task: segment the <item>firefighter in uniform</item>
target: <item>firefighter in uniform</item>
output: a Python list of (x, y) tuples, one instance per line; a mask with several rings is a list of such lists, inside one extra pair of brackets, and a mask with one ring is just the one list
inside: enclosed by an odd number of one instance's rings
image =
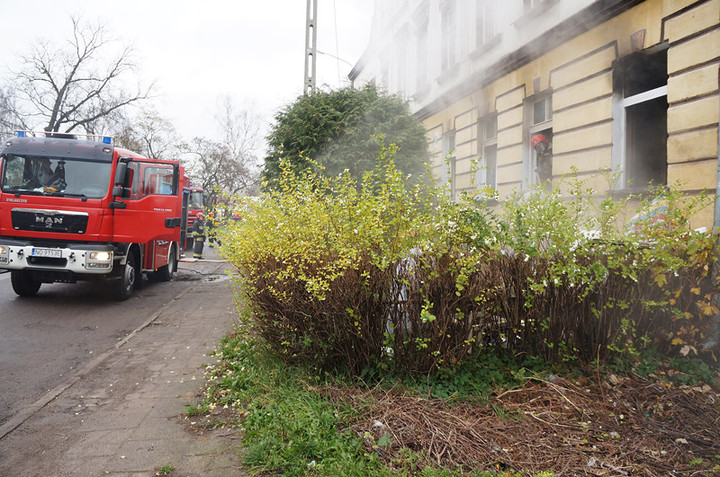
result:
[(546, 136), (542, 134), (534, 134), (531, 139), (531, 145), (537, 154), (537, 165), (535, 170), (538, 181), (538, 183), (544, 186), (549, 186), (552, 178), (552, 146)]
[(213, 212), (209, 212), (207, 222), (207, 233), (209, 246), (212, 248), (216, 242), (218, 246), (222, 245), (217, 235), (217, 220)]
[(205, 235), (205, 217), (203, 213), (199, 211), (193, 224), (193, 236), (194, 240), (193, 251), (193, 258), (202, 259), (202, 254), (204, 245)]

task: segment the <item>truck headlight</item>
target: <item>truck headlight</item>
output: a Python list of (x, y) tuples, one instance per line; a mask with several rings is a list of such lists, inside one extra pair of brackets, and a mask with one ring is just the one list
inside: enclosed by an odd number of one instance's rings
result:
[(111, 267), (113, 260), (113, 252), (109, 251), (92, 251), (87, 254), (86, 263), (86, 268), (102, 269)]
[(7, 264), (9, 260), (9, 247), (2, 245), (0, 245), (0, 263), (2, 263)]

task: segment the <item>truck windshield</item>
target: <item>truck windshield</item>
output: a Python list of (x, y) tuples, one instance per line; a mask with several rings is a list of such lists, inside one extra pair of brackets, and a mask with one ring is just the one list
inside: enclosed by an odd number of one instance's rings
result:
[(202, 190), (191, 190), (190, 193), (188, 209), (203, 209), (204, 205), (204, 199)]
[(111, 172), (111, 164), (106, 162), (98, 162), (64, 157), (30, 156), (24, 156), (8, 154), (4, 158), (2, 176), (0, 183), (2, 191), (6, 193), (20, 193), (44, 195), (58, 195), (81, 196), (89, 198), (104, 198), (108, 192)]

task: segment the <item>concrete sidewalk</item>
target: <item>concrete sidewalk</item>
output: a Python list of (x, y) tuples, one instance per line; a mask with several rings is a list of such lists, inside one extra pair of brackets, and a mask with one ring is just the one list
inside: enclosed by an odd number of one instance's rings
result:
[(150, 318), (120, 346), (110, 352), (82, 377), (0, 441), (0, 476), (155, 476), (162, 469), (173, 469), (170, 476), (198, 476), (221, 477), (246, 475), (239, 462), (240, 435), (233, 429), (218, 429), (193, 432), (184, 414), (187, 404), (197, 404), (205, 383), (202, 366), (216, 360), (208, 354), (232, 328), (237, 315), (232, 297), (231, 284), (223, 272), (229, 266), (221, 261), (212, 248), (205, 252), (205, 261), (182, 263), (175, 279), (194, 282)]

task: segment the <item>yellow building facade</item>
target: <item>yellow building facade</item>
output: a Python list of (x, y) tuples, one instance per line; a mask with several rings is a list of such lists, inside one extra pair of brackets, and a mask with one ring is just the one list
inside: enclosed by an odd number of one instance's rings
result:
[[(433, 0), (415, 3), (405, 1), (391, 19), (402, 24), (405, 16), (409, 25), (400, 31), (413, 32), (425, 17), (431, 25), (434, 9), (438, 14), (438, 32), (451, 31), (456, 64), (427, 68), (421, 74), (430, 86), (410, 80), (392, 85), (392, 58), (385, 59), (389, 67), (375, 66), (381, 75), (372, 75), (372, 54), (361, 61), (356, 78), (382, 82), (392, 92), (403, 93), (427, 128), (435, 175), (450, 182), (454, 191), (494, 188), (501, 199), (517, 189), (526, 190), (541, 182), (546, 187), (563, 187), (561, 177), (575, 173), (600, 195), (635, 193), (649, 189), (649, 185), (676, 184), (689, 193), (716, 192), (720, 162), (718, 128), (720, 113), (720, 0), (682, 0), (608, 1), (556, 0), (509, 2)], [(540, 159), (531, 144), (538, 133), (552, 144), (551, 178), (544, 183), (538, 172)], [(712, 228), (717, 219), (711, 207), (691, 224)], [(448, 29), (445, 9), (454, 9), (459, 27)], [(447, 56), (447, 38), (437, 36), (437, 53)], [(501, 20), (487, 27), (483, 22), (488, 11)], [(614, 182), (609, 181), (607, 171), (615, 171)], [(538, 33), (526, 33), (538, 25), (542, 28)], [(504, 17), (496, 11), (509, 5)], [(490, 39), (479, 38), (492, 28)], [(401, 71), (394, 77), (412, 76)]]

